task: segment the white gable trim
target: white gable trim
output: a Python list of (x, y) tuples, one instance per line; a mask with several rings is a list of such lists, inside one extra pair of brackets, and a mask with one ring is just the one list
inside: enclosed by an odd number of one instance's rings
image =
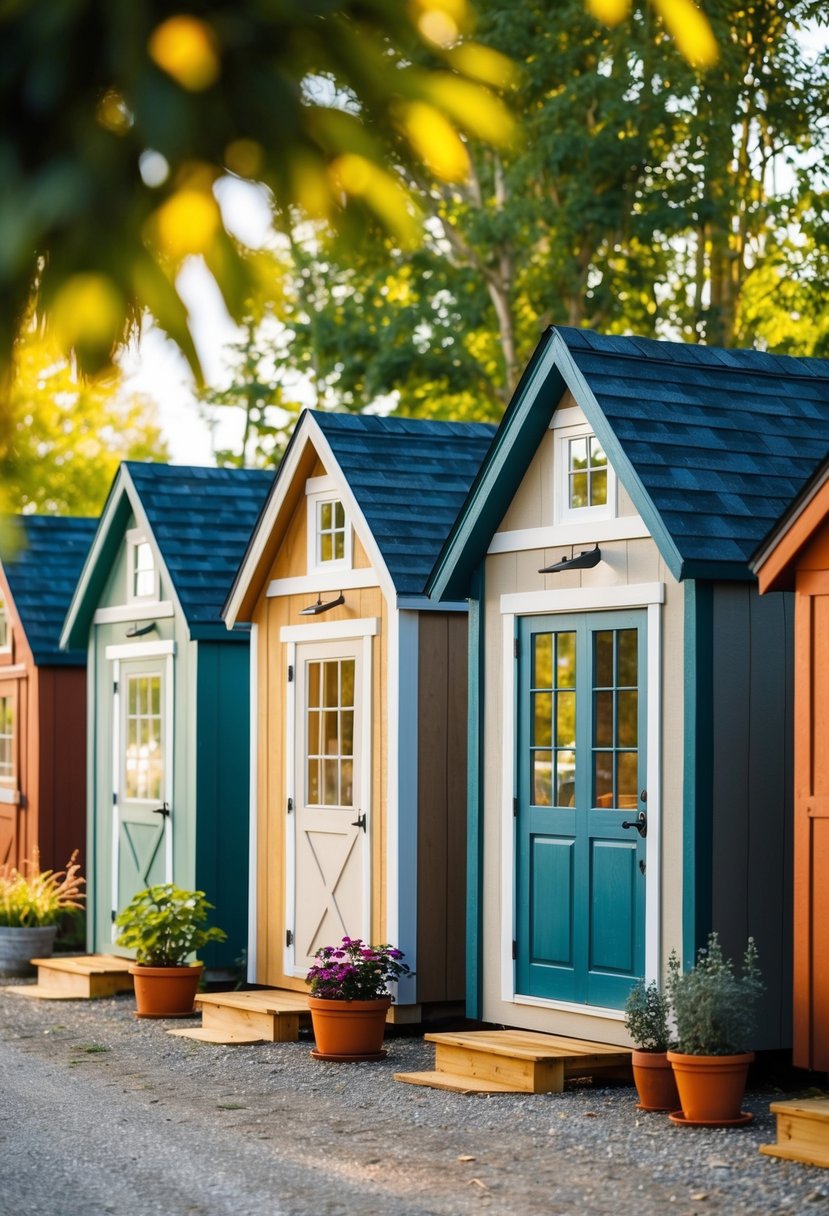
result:
[(487, 552), (493, 554), (573, 546), (577, 545), (648, 538), (651, 534), (640, 515), (629, 515), (607, 520), (563, 525), (554, 525), (508, 531), (496, 532), (493, 536)]
[[(376, 579), (390, 606), (395, 604), (395, 591), (388, 569), (360, 508), (324, 434), (311, 413), (307, 412), (302, 418), (294, 434), (290, 449), (280, 467), (276, 481), (255, 529), (223, 614), (227, 627), (231, 628), (238, 622), (242, 602), (250, 589), (251, 583), (290, 487), (293, 483), (307, 443), (312, 445), (328, 472), (325, 478), (310, 478), (312, 484), (321, 481), (340, 495), (348, 518), (368, 557)], [(331, 586), (331, 590), (339, 589), (341, 574)], [(310, 575), (316, 591), (319, 576)]]
[(109, 624), (143, 620), (153, 620), (174, 617), (175, 611), (172, 601), (136, 601), (132, 604), (118, 605), (96, 609), (92, 618), (93, 624)]
[(373, 587), (379, 586), (380, 582), (373, 568), (365, 567), (350, 570), (330, 571), (313, 574), (270, 580), (266, 590), (266, 597), (271, 598), (289, 595), (298, 595)]

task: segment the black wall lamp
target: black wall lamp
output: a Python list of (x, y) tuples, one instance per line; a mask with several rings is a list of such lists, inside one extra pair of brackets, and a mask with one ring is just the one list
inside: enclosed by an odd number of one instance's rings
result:
[(595, 567), (601, 561), (601, 551), (597, 544), (593, 550), (584, 550), (577, 556), (570, 558), (563, 557), (559, 562), (538, 570), (543, 574), (580, 569), (587, 569)]
[(321, 596), (319, 593), (316, 603), (301, 610), (299, 615), (316, 616), (345, 603), (344, 597), (341, 591), (338, 597), (332, 600), (324, 602), (321, 600)]

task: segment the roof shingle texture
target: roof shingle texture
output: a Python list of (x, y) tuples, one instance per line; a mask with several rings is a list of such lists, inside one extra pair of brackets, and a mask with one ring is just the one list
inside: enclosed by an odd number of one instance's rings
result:
[(221, 623), (221, 609), (274, 478), (273, 470), (198, 467), (126, 462), (126, 468), (138, 494), (187, 621), (192, 625)]
[(420, 594), (491, 443), (496, 427), (481, 423), (457, 423), (390, 416), (339, 414), (314, 411), (313, 415), (322, 430), (369, 526), (399, 594)]
[(86, 661), (86, 651), (62, 652), (58, 646), (61, 630), (97, 525), (97, 519), (40, 515), (18, 516), (14, 522), (19, 527), (18, 546), (1, 555), (5, 574), (23, 629), (37, 665), (83, 665)]
[(606, 337), (590, 331), (560, 328), (559, 332), (679, 550), (684, 562), (745, 563), (829, 451), (829, 360), (778, 356), (755, 350), (729, 350), (631, 337)]

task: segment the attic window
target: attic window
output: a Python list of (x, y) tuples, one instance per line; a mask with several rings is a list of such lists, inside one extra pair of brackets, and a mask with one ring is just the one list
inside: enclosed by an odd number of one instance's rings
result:
[(332, 477), (310, 478), (306, 484), (308, 508), (308, 572), (346, 569), (350, 569), (352, 564), (352, 530), (349, 524), (343, 500), (337, 493), (337, 485)]
[(152, 600), (157, 599), (159, 594), (158, 574), (152, 549), (144, 534), (136, 529), (127, 534), (128, 594), (128, 602)]
[(614, 518), (616, 514), (616, 478), (600, 440), (587, 426), (566, 427), (557, 432), (556, 464), (557, 468), (559, 522), (573, 523), (579, 521)]

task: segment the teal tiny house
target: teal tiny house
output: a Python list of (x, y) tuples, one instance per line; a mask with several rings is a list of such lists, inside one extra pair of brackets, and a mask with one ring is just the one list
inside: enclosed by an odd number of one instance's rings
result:
[(622, 1005), (635, 977), (661, 979), (672, 947), (689, 963), (712, 928), (719, 931), (727, 954), (740, 956), (749, 933), (757, 938), (767, 990), (757, 1047), (786, 1047), (791, 1043), (792, 601), (784, 593), (760, 597), (749, 564), (752, 551), (822, 459), (829, 445), (829, 366), (824, 362), (602, 335), (564, 328), (547, 332), (523, 377), (427, 587), (437, 599), (470, 596), (467, 1012), (494, 1023), (625, 1044)]
[(66, 619), (60, 644), (71, 649), (87, 648), (88, 710), (88, 948), (96, 952), (113, 950), (114, 918), (136, 891), (161, 881), (204, 890), (216, 907), (215, 920), (228, 932), (227, 942), (203, 952), (210, 968), (230, 968), (245, 946), (247, 927), (248, 778), (249, 766), (249, 633), (243, 629), (227, 631), (219, 612), (273, 478), (264, 471), (169, 466), (128, 462), (122, 465), (114, 481)]

